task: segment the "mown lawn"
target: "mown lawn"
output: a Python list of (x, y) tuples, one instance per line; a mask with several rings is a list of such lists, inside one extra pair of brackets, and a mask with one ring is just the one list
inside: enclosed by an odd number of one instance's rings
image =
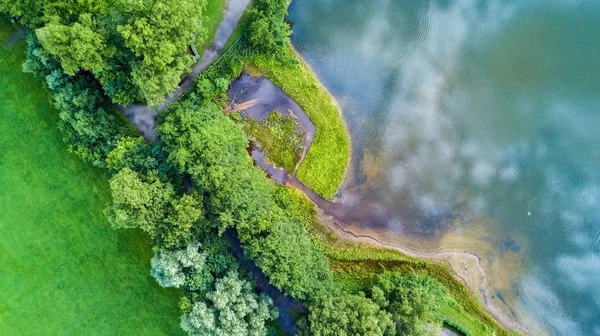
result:
[(5, 43), (12, 29), (2, 17), (0, 24), (0, 335), (180, 335), (178, 305), (179, 292), (160, 288), (150, 275), (151, 244), (139, 231), (114, 231), (103, 216), (103, 208), (109, 201), (108, 185), (103, 171), (95, 169), (68, 153), (57, 128), (57, 112), (48, 103), (48, 95), (37, 80), (21, 71), (21, 64), (25, 56), (24, 42), (20, 42), (9, 50)]

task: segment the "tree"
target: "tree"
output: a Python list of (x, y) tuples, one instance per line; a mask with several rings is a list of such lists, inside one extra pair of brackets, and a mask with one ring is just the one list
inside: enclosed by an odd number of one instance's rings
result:
[(265, 178), (264, 173), (253, 168), (252, 162), (246, 151), (247, 139), (240, 126), (231, 121), (215, 104), (209, 103), (198, 106), (186, 101), (171, 107), (163, 115), (157, 128), (167, 151), (169, 152), (168, 161), (179, 173), (187, 173), (191, 175), (197, 188), (205, 194), (207, 211), (213, 215), (215, 225), (222, 231), (231, 226), (245, 229), (240, 236), (262, 232), (269, 226), (273, 217), (272, 209), (273, 201), (269, 196), (274, 187)]
[(157, 251), (151, 261), (152, 267), (151, 274), (162, 287), (173, 287), (178, 288), (183, 286), (186, 281), (186, 268), (188, 272), (200, 272), (205, 265), (207, 255), (199, 250), (201, 246), (199, 243), (189, 245), (184, 249), (172, 251)]
[(124, 168), (128, 168), (139, 173), (148, 174), (150, 171), (159, 169), (159, 163), (153, 152), (152, 147), (141, 137), (125, 137), (120, 140), (112, 151), (108, 155), (106, 161), (108, 168), (115, 172), (117, 172)]
[(140, 174), (126, 167), (113, 176), (109, 183), (114, 203), (107, 208), (106, 213), (112, 225), (116, 228), (140, 228), (151, 235), (160, 247), (169, 248), (176, 248), (188, 244), (192, 238), (194, 225), (204, 219), (204, 212), (198, 195), (185, 194), (180, 197), (176, 196), (173, 186), (169, 183), (164, 183), (160, 180), (156, 171), (152, 171), (146, 175)]
[(319, 297), (310, 307), (309, 319), (310, 329), (310, 334), (316, 336), (362, 336), (395, 335), (395, 330), (394, 325), (389, 314), (385, 311), (381, 310), (379, 306), (364, 296), (341, 293), (337, 292)]
[(322, 251), (313, 244), (308, 233), (302, 224), (282, 214), (267, 231), (269, 233), (246, 239), (245, 244), (250, 256), (269, 277), (269, 281), (275, 286), (284, 290), (288, 294), (300, 300), (308, 300), (322, 292), (331, 292), (334, 288), (333, 280), (329, 268), (329, 264)]
[(436, 281), (429, 277), (419, 276), (413, 273), (407, 277), (398, 273), (388, 272), (379, 276), (376, 283), (372, 289), (372, 297), (374, 301), (391, 314), (397, 329), (397, 335), (408, 335), (406, 336), (435, 334), (435, 329), (441, 327), (443, 320), (441, 313), (441, 305), (447, 297), (447, 295), (441, 286)]
[(134, 84), (139, 88), (142, 98), (150, 104), (156, 104), (162, 102), (167, 94), (171, 92), (179, 83), (181, 75), (191, 62), (193, 58), (185, 53), (195, 33), (205, 34), (205, 28), (200, 26), (201, 18), (206, 2), (205, 0), (164, 0), (160, 1), (132, 2), (125, 10), (131, 14), (126, 23), (116, 28), (124, 40), (126, 47), (138, 58), (132, 63), (131, 77)]
[(277, 312), (273, 306), (271, 299), (263, 295), (257, 295), (253, 290), (250, 282), (240, 279), (236, 272), (231, 272), (226, 276), (216, 281), (215, 289), (206, 295), (206, 301), (198, 301), (193, 304), (190, 312), (182, 316), (181, 327), (191, 335), (214, 336), (255, 336), (266, 335), (267, 331), (265, 322), (276, 318)]
[(107, 97), (103, 96), (101, 87), (95, 80), (86, 74), (80, 72), (73, 76), (68, 76), (62, 69), (58, 61), (43, 48), (35, 36), (30, 36), (27, 40), (27, 58), (23, 65), (23, 70), (30, 73), (46, 82), (47, 86), (54, 94), (51, 102), (59, 112), (59, 128), (62, 132), (64, 141), (68, 144), (69, 150), (75, 153), (81, 158), (98, 167), (105, 167), (105, 160), (109, 152), (111, 152), (120, 138), (133, 135), (133, 130), (125, 119), (116, 116)]
[(252, 47), (262, 52), (269, 53), (276, 52), (278, 48), (284, 47), (289, 44), (289, 38), (291, 31), (289, 25), (283, 21), (287, 13), (287, 2), (279, 0), (257, 0), (249, 11), (250, 25), (248, 32), (249, 41)]
[(82, 14), (77, 22), (69, 26), (60, 24), (58, 17), (44, 27), (37, 30), (36, 35), (44, 48), (48, 52), (59, 59), (64, 72), (72, 76), (81, 69), (98, 73), (107, 68), (108, 64), (107, 59), (113, 56), (115, 52), (114, 46), (107, 45), (107, 33), (97, 25), (90, 14)]

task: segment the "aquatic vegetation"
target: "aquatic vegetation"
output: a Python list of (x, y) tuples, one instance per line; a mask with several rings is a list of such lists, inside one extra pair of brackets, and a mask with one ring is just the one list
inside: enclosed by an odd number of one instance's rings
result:
[(275, 110), (268, 117), (262, 120), (257, 120), (247, 117), (242, 117), (242, 121), (244, 130), (252, 141), (266, 154), (268, 159), (276, 166), (284, 168), (289, 172), (294, 172), (304, 149), (302, 141), (304, 133), (298, 130), (298, 124), (291, 115), (283, 116)]

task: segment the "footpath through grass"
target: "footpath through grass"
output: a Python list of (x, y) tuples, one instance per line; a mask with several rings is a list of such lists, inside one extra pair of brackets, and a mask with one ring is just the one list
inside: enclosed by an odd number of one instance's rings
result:
[(195, 44), (196, 49), (201, 57), (205, 49), (209, 47), (216, 33), (216, 31), (223, 18), (226, 7), (226, 0), (209, 0), (206, 5), (204, 16), (206, 20), (202, 23), (208, 29), (206, 34), (203, 39), (198, 39)]
[(68, 153), (57, 127), (57, 112), (49, 104), (48, 95), (37, 80), (21, 71), (21, 64), (25, 56), (24, 42), (20, 42), (8, 50), (5, 43), (12, 28), (0, 17), (0, 142), (0, 335), (177, 335), (183, 333), (178, 325), (178, 291), (162, 289), (150, 275), (150, 259), (152, 254), (150, 241), (138, 231), (116, 231), (109, 226), (103, 214), (103, 208), (110, 200), (107, 182), (103, 171), (95, 169)]

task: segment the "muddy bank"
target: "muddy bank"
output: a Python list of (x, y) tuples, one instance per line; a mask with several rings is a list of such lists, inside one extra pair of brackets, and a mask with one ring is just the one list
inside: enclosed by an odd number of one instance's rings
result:
[(115, 105), (136, 127), (148, 141), (156, 140), (157, 134), (155, 130), (157, 114), (182, 96), (189, 88), (194, 83), (196, 78), (214, 61), (223, 49), (225, 45), (232, 35), (244, 12), (251, 0), (228, 0), (227, 7), (223, 20), (218, 27), (210, 47), (206, 49), (200, 61), (194, 65), (191, 71), (182, 81), (177, 89), (166, 98), (165, 102), (159, 105), (153, 106), (149, 106), (145, 104), (131, 104), (127, 106)]

